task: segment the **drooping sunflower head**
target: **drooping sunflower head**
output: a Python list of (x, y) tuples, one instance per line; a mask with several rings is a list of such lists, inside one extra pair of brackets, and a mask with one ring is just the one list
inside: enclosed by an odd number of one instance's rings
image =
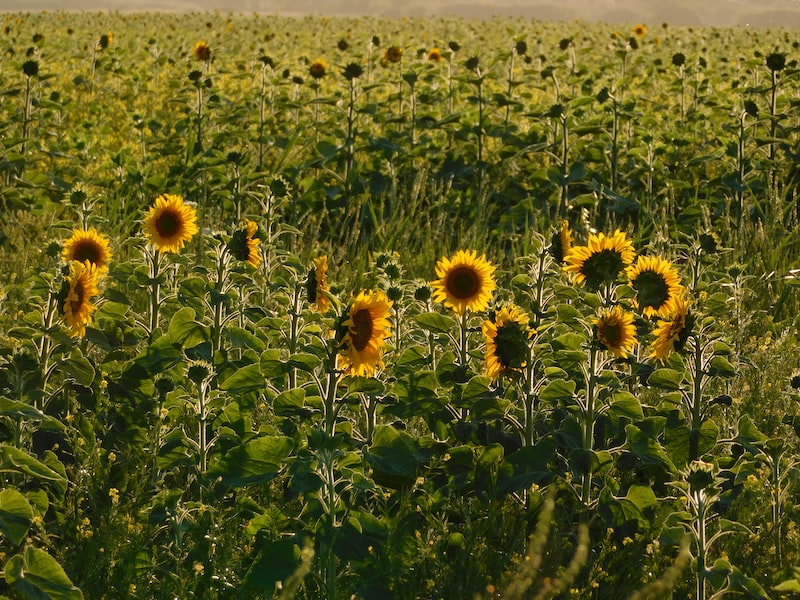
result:
[(535, 332), (530, 326), (529, 316), (516, 305), (505, 305), (491, 315), (489, 319), (484, 320), (482, 328), (486, 344), (485, 367), (486, 375), (496, 381), (500, 375), (514, 378), (520, 376), (528, 361), (530, 338)]
[(550, 253), (558, 264), (563, 263), (566, 255), (572, 247), (573, 241), (572, 232), (570, 228), (568, 219), (561, 219), (558, 230), (552, 236), (550, 248)]
[(310, 65), (309, 69), (309, 73), (313, 79), (321, 79), (326, 74), (327, 70), (327, 66), (325, 62), (321, 59), (317, 59)]
[(113, 35), (110, 31), (100, 36), (97, 44), (100, 50), (104, 50), (108, 48), (112, 44), (113, 40)]
[(63, 282), (57, 298), (59, 312), (64, 322), (69, 329), (72, 337), (84, 337), (86, 327), (91, 321), (91, 316), (97, 307), (91, 302), (91, 298), (98, 293), (98, 284), (99, 278), (96, 266), (86, 259), (84, 262), (74, 261), (69, 262), (69, 272)]
[(261, 255), (259, 251), (259, 246), (261, 241), (258, 235), (258, 225), (249, 219), (245, 219), (244, 228), (234, 231), (227, 245), (228, 250), (234, 258), (240, 261), (247, 262), (255, 268), (259, 267), (261, 263)]
[(656, 316), (667, 316), (669, 308), (668, 301), (682, 293), (684, 288), (681, 284), (680, 277), (675, 267), (668, 261), (656, 256), (639, 256), (635, 264), (628, 267), (626, 271), (632, 286), (637, 292), (635, 301), (645, 317)]
[(403, 49), (398, 46), (389, 46), (385, 51), (382, 60), (384, 64), (388, 63), (395, 64), (400, 62), (402, 58), (403, 53)]
[(635, 255), (633, 245), (624, 232), (618, 230), (612, 235), (607, 237), (604, 233), (590, 234), (587, 246), (574, 246), (565, 254), (563, 270), (572, 274), (576, 283), (585, 283), (588, 288), (594, 291), (598, 290), (602, 285), (614, 283), (622, 271), (633, 262)]
[(62, 251), (62, 260), (68, 263), (72, 261), (82, 262), (87, 260), (96, 266), (99, 275), (105, 275), (108, 271), (108, 266), (111, 260), (110, 240), (108, 236), (101, 234), (94, 228), (86, 229), (74, 229), (72, 235), (64, 243)]
[(211, 58), (211, 51), (208, 45), (205, 40), (200, 40), (195, 43), (192, 52), (193, 56), (198, 60), (204, 62), (208, 62)]
[(628, 353), (632, 351), (637, 342), (637, 334), (634, 322), (634, 313), (626, 312), (621, 306), (617, 305), (612, 308), (601, 311), (594, 321), (594, 333), (595, 341), (619, 358), (627, 358)]
[(439, 63), (442, 61), (443, 57), (441, 50), (437, 47), (435, 47), (430, 49), (428, 53), (428, 59), (430, 62)]
[(313, 266), (309, 271), (306, 283), (306, 290), (308, 302), (311, 304), (313, 310), (322, 314), (327, 313), (331, 304), (329, 299), (326, 294), (328, 290), (327, 279), (327, 256), (324, 255), (317, 258), (313, 259)]
[(385, 346), (385, 339), (391, 335), (390, 311), (393, 304), (382, 291), (361, 291), (340, 319), (336, 329), (336, 340), (338, 348), (338, 366), (345, 374), (363, 377), (372, 377), (378, 368), (384, 366), (382, 357)]
[(668, 299), (665, 312), (669, 315), (667, 318), (659, 320), (653, 333), (654, 339), (650, 347), (649, 358), (654, 358), (660, 362), (664, 363), (671, 353), (682, 351), (692, 331), (695, 319), (690, 310), (691, 301), (685, 292)]
[(434, 301), (440, 301), (460, 315), (469, 310), (474, 312), (484, 310), (488, 306), (496, 286), (493, 274), (496, 268), (485, 259), (485, 255), (478, 256), (476, 251), (468, 251), (460, 250), (450, 259), (444, 257), (437, 262), (435, 271), (439, 279), (431, 282)]
[(196, 209), (184, 201), (180, 195), (163, 194), (156, 198), (155, 206), (150, 208), (148, 213), (144, 220), (145, 231), (149, 242), (162, 252), (178, 252), (198, 231)]

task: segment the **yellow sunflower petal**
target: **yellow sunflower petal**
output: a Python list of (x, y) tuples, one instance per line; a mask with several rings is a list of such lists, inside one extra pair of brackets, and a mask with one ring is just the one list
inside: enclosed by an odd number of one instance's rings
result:
[(382, 291), (362, 291), (351, 304), (341, 325), (346, 330), (341, 340), (338, 357), (338, 368), (342, 369), (346, 374), (364, 377), (372, 377), (377, 369), (383, 367), (382, 355), (385, 347), (385, 341), (391, 334), (390, 310), (393, 304)]
[(195, 208), (186, 202), (178, 195), (164, 194), (156, 198), (155, 206), (151, 207), (144, 221), (145, 231), (149, 242), (162, 252), (178, 252), (199, 230), (197, 224), (197, 214)]
[(485, 259), (485, 254), (478, 257), (476, 251), (468, 251), (460, 250), (450, 259), (444, 257), (437, 262), (435, 269), (436, 274), (439, 278), (431, 283), (434, 301), (442, 302), (459, 314), (463, 314), (468, 310), (475, 312), (486, 309), (491, 301), (492, 293), (497, 287), (493, 276), (495, 267)]

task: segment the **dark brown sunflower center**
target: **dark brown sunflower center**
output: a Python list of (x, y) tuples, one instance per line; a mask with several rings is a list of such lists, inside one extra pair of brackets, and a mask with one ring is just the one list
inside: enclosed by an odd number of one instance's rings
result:
[(481, 286), (481, 280), (476, 271), (472, 268), (466, 266), (462, 266), (455, 269), (448, 275), (446, 284), (447, 290), (453, 297), (463, 300), (472, 298), (478, 294)]
[(80, 262), (89, 261), (96, 264), (100, 261), (101, 257), (100, 249), (97, 244), (91, 241), (82, 241), (75, 245), (73, 253), (73, 260), (76, 260)]
[(81, 281), (75, 282), (73, 290), (77, 299), (70, 301), (70, 307), (73, 315), (79, 312), (83, 303), (84, 295), (84, 287)]
[(669, 298), (669, 285), (662, 274), (654, 271), (647, 270), (640, 273), (632, 283), (637, 292), (637, 300), (641, 308), (651, 307), (657, 310), (663, 306)]
[(615, 323), (606, 323), (602, 329), (603, 335), (608, 345), (616, 347), (620, 344), (622, 337), (622, 329), (619, 323), (613, 322)]
[(179, 234), (182, 226), (182, 220), (180, 216), (177, 212), (170, 210), (164, 210), (155, 221), (155, 229), (162, 238), (169, 239)]
[(361, 309), (352, 316), (353, 324), (350, 328), (350, 334), (353, 345), (358, 352), (363, 351), (370, 341), (373, 331), (373, 324), (372, 317), (368, 309)]
[(313, 304), (317, 302), (318, 283), (316, 269), (312, 268), (309, 272), (306, 282), (306, 290), (308, 302)]
[(624, 266), (624, 264), (621, 253), (615, 250), (608, 249), (604, 249), (590, 255), (584, 262), (579, 271), (586, 277), (586, 285), (592, 289), (598, 289), (602, 284), (613, 283)]
[(495, 354), (501, 366), (507, 369), (521, 369), (526, 363), (528, 351), (528, 345), (527, 336), (518, 322), (510, 322), (498, 327), (495, 342), (496, 349)]

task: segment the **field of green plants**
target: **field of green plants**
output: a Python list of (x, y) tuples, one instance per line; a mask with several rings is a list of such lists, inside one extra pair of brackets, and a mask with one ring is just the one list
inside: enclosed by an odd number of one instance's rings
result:
[(800, 84), (796, 33), (786, 30), (673, 28), (667, 23), (624, 26), (511, 20), (288, 18), (264, 15), (59, 13), (0, 14), (0, 598), (64, 599), (317, 598), (409, 599), (570, 598), (792, 598), (800, 595), (800, 359), (797, 348), (800, 272)]

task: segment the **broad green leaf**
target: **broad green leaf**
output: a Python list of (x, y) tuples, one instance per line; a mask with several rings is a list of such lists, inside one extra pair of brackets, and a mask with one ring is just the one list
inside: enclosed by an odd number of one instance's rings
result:
[(14, 545), (19, 545), (23, 540), (32, 522), (34, 516), (34, 512), (27, 500), (21, 493), (14, 489), (9, 488), (0, 491), (0, 533)]
[(228, 392), (232, 395), (242, 394), (265, 389), (266, 383), (259, 364), (251, 364), (239, 369), (223, 381), (219, 388)]
[[(203, 331), (203, 326), (194, 320), (195, 316), (195, 310), (190, 307), (183, 307), (174, 314), (169, 324), (168, 330), (168, 334), (173, 344), (181, 347), (185, 345), (189, 347), (196, 345), (196, 343), (185, 343), (196, 336), (198, 330)], [(205, 341), (201, 338), (197, 343)]]
[(397, 488), (412, 484), (416, 479), (419, 464), (417, 450), (417, 440), (409, 434), (389, 426), (377, 426), (373, 436), (373, 443), (366, 455), (366, 459), (373, 468), (375, 480), (391, 487)]
[(539, 441), (532, 446), (526, 446), (512, 453), (506, 457), (498, 475), (498, 491), (503, 494), (528, 489), (531, 485), (536, 484), (543, 486), (549, 483), (556, 477), (549, 467), (550, 462), (554, 460), (556, 455), (556, 443), (549, 437)]
[(456, 325), (456, 321), (452, 318), (436, 312), (430, 312), (414, 316), (414, 321), (423, 329), (432, 333), (447, 333), (453, 330)]
[(608, 411), (609, 415), (616, 418), (624, 417), (634, 421), (638, 421), (644, 418), (643, 410), (639, 401), (634, 395), (628, 392), (617, 392), (614, 395)]
[(273, 413), (278, 416), (288, 416), (302, 412), (305, 402), (305, 390), (302, 388), (293, 388), (295, 389), (286, 390), (277, 395), (272, 403)]
[(28, 545), (23, 553), (13, 556), (7, 563), (5, 567), (5, 582), (28, 598), (36, 600), (81, 600), (83, 596), (82, 592), (74, 586), (59, 563), (45, 551)]
[(580, 350), (583, 343), (586, 341), (584, 336), (574, 333), (565, 333), (555, 338), (551, 343), (554, 350), (559, 351), (565, 350), (570, 351)]
[(0, 472), (14, 472), (30, 476), (39, 483), (49, 486), (56, 492), (57, 496), (63, 496), (67, 488), (67, 480), (63, 473), (44, 463), (25, 451), (9, 445), (2, 445), (0, 449)]
[(275, 589), (276, 583), (287, 580), (299, 567), (301, 560), (301, 551), (297, 544), (291, 539), (285, 539), (268, 544), (262, 548), (244, 578), (243, 583), (244, 588), (272, 594)]
[(385, 393), (385, 385), (379, 380), (372, 377), (366, 377), (348, 376), (343, 379), (342, 384), (346, 387), (348, 395), (362, 393), (375, 396), (380, 395)]
[(0, 396), (0, 416), (5, 416), (10, 417), (15, 420), (30, 420), (36, 423), (38, 429), (44, 429), (62, 431), (66, 428), (60, 420), (53, 417), (42, 412), (33, 406), (24, 402), (9, 399)]
[(95, 371), (92, 364), (77, 350), (59, 364), (65, 373), (70, 376), (81, 385), (85, 387), (91, 386), (95, 375)]
[(249, 348), (258, 352), (262, 352), (265, 348), (265, 344), (262, 339), (250, 332), (242, 328), (228, 325), (224, 331), (225, 335), (229, 341), (232, 348)]
[(667, 368), (660, 368), (653, 371), (650, 375), (647, 380), (648, 385), (669, 390), (676, 390), (680, 389), (681, 383), (684, 375), (679, 371)]
[(707, 371), (708, 375), (717, 377), (728, 378), (734, 377), (737, 373), (736, 370), (730, 362), (724, 356), (714, 356), (711, 360)]
[(262, 375), (269, 380), (279, 379), (285, 375), (288, 370), (284, 362), (281, 358), (281, 353), (279, 349), (266, 349), (261, 355), (259, 367)]
[(290, 438), (281, 436), (264, 436), (255, 438), (227, 452), (218, 465), (214, 467), (215, 474), (221, 476), (224, 484), (235, 487), (262, 484), (271, 480), (281, 472), (286, 465), (286, 459), (294, 448), (294, 444)]
[(702, 423), (700, 430), (694, 430), (682, 424), (668, 426), (665, 430), (665, 444), (668, 455), (676, 465), (683, 467), (690, 461), (691, 439), (696, 438), (697, 456), (701, 456), (710, 451), (716, 446), (719, 430), (715, 422), (709, 419)]
[(671, 473), (676, 471), (675, 466), (670, 458), (658, 442), (647, 435), (634, 425), (630, 424), (625, 427), (627, 439), (626, 446), (631, 452), (645, 464), (664, 465)]
[(135, 359), (135, 363), (140, 367), (144, 369), (150, 377), (154, 377), (166, 371), (184, 360), (183, 353), (179, 347), (173, 344), (169, 336), (163, 335), (153, 342), (146, 346), (142, 353)]
[(551, 402), (555, 403), (561, 401), (573, 400), (576, 386), (576, 382), (571, 380), (557, 380), (550, 383), (541, 390), (540, 397), (540, 401), (545, 402)]
[(308, 353), (295, 353), (290, 356), (286, 364), (291, 368), (295, 368), (301, 370), (301, 371), (312, 372), (320, 365), (320, 359), (316, 355)]

